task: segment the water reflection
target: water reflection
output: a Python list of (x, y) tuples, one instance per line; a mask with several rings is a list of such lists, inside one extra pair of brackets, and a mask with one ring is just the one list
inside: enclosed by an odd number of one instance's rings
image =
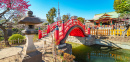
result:
[(72, 43), (69, 44), (72, 44), (72, 52), (74, 56), (75, 54), (76, 58), (75, 60), (79, 62), (130, 62), (130, 50), (128, 50), (117, 48), (104, 46), (98, 45), (89, 46), (81, 45), (80, 46), (78, 45), (78, 47), (74, 47), (78, 44)]
[[(130, 57), (123, 55), (124, 56), (120, 55), (111, 53), (105, 53), (101, 51), (92, 51), (86, 55), (88, 55), (89, 62), (93, 62), (91, 61), (95, 62), (102, 62), (100, 61), (104, 62), (105, 59), (105, 62), (112, 62), (119, 61), (120, 62), (120, 61), (124, 62), (128, 62), (130, 58)], [(97, 60), (98, 60), (99, 61), (97, 61)]]

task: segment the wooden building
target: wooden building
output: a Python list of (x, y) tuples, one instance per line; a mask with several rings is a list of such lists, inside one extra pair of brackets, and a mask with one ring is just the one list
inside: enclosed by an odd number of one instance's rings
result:
[(115, 12), (107, 12), (109, 13), (96, 14), (93, 19), (89, 20), (90, 22), (94, 23), (94, 25), (102, 26), (103, 25), (113, 25), (118, 22), (118, 18), (119, 14)]

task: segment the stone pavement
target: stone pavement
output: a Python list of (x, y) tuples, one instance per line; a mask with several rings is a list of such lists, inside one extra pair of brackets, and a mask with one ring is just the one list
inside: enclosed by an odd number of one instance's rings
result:
[[(20, 46), (11, 47), (9, 48), (5, 48), (0, 50), (0, 59), (14, 55), (19, 54), (17, 53), (23, 50), (21, 49), (25, 46), (24, 45), (20, 45)], [(35, 42), (34, 44), (37, 49), (40, 48), (44, 47), (43, 46), (43, 42)]]

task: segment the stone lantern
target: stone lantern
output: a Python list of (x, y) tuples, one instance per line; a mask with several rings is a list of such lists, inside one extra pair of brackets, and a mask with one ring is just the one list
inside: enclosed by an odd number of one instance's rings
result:
[(6, 25), (7, 29), (7, 31), (8, 37), (12, 35), (12, 30), (13, 26), (12, 28), (13, 23), (11, 22), (7, 22), (2, 24)]
[(33, 16), (32, 17), (33, 12), (32, 11), (28, 11), (28, 16), (21, 19), (18, 23), (21, 24), (25, 24), (25, 30), (24, 30), (21, 32), (25, 34), (27, 41), (26, 39), (26, 43), (23, 49), (22, 54), (22, 58), (23, 56), (22, 62), (42, 62), (42, 53), (41, 53), (38, 51), (37, 50), (35, 46), (34, 45), (33, 41), (34, 33), (35, 35), (38, 31), (34, 29), (34, 25), (37, 24), (42, 23), (42, 21), (40, 21), (40, 19)]

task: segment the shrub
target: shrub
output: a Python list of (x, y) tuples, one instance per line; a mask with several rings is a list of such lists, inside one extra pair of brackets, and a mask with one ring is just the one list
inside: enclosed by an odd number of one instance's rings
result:
[(49, 23), (43, 23), (43, 25), (47, 25)]
[(22, 39), (26, 38), (25, 37), (19, 34), (12, 34), (14, 35), (10, 36), (8, 40), (10, 41), (14, 41), (14, 43), (18, 43), (18, 39), (19, 37), (19, 42), (22, 42)]
[(63, 60), (63, 62), (73, 62), (73, 61), (75, 58), (75, 56), (71, 54), (71, 55), (67, 53), (64, 53)]

